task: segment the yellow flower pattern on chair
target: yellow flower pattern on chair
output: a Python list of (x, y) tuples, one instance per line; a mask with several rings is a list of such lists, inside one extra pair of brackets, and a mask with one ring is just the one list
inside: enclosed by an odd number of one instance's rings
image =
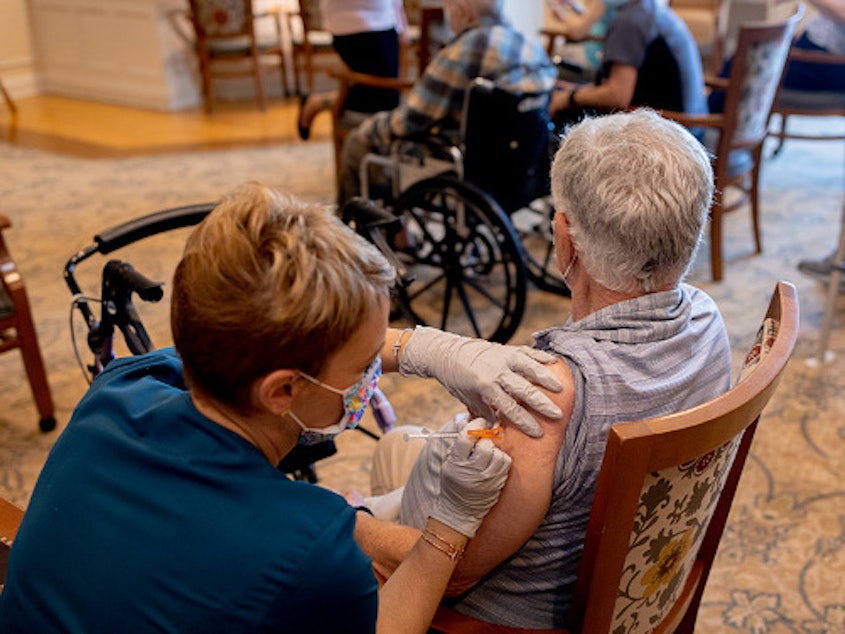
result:
[(638, 515), (635, 521), (616, 601), (611, 632), (617, 634), (647, 631), (661, 620), (673, 604), (689, 573), (729, 470), (741, 435), (725, 445), (696, 459), (676, 467), (653, 473), (644, 481), (640, 498)]
[(690, 547), (692, 534), (692, 529), (688, 529), (677, 539), (673, 539), (662, 547), (658, 560), (644, 575), (640, 582), (645, 588), (642, 595), (646, 598), (651, 596), (664, 585), (673, 578)]

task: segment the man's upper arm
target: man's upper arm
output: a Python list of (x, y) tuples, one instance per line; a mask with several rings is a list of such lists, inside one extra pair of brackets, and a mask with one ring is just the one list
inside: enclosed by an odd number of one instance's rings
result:
[(553, 491), (555, 467), (574, 404), (573, 381), (568, 365), (559, 360), (552, 368), (564, 386), (560, 393), (545, 392), (563, 411), (563, 417), (558, 420), (537, 417), (545, 432), (541, 438), (530, 438), (511, 425), (505, 425), (505, 438), (501, 447), (512, 456), (512, 464), (507, 482), (497, 503), (484, 520), (475, 537), (470, 541), (465, 555), (454, 572), (447, 594), (458, 594), (465, 591), (520, 548), (536, 530), (547, 513)]

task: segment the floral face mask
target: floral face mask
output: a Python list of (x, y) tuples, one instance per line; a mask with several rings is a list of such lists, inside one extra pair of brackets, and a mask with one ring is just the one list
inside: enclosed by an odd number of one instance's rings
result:
[(326, 427), (316, 428), (307, 427), (292, 411), (287, 412), (302, 429), (302, 433), (299, 439), (299, 444), (310, 445), (331, 440), (347, 429), (355, 428), (359, 423), (374, 392), (382, 372), (381, 358), (377, 356), (364, 372), (361, 379), (347, 389), (339, 389), (326, 384), (300, 371), (302, 377), (319, 386), (343, 397), (343, 403), (344, 411), (337, 423)]

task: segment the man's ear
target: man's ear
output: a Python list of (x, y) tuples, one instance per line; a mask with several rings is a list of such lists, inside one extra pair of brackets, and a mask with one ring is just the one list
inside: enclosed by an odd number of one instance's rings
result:
[(276, 415), (282, 415), (290, 409), (294, 386), (299, 377), (297, 370), (279, 369), (272, 372), (259, 379), (256, 389), (256, 395), (258, 402), (263, 409)]
[(558, 263), (564, 262), (563, 267), (571, 258), (571, 254), (573, 251), (573, 247), (568, 229), (568, 225), (566, 217), (563, 213), (555, 213), (552, 220), (553, 226), (555, 253)]

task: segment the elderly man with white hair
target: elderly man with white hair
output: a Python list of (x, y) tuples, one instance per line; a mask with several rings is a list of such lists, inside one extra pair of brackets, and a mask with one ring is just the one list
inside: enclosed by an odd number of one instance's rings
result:
[(443, 4), (454, 38), (436, 54), (401, 104), (394, 110), (377, 113), (364, 121), (347, 136), (342, 153), (338, 190), (339, 206), (360, 193), (359, 165), (367, 153), (388, 154), (392, 141), (424, 132), (435, 132), (451, 144), (457, 145), (464, 94), (472, 80), (479, 76), (489, 79), (516, 92), (552, 91), (558, 73), (539, 42), (530, 40), (513, 28), (502, 15), (502, 0), (445, 0)]
[[(683, 282), (701, 239), (713, 191), (713, 177), (708, 154), (687, 130), (647, 109), (587, 119), (567, 132), (555, 157), (550, 175), (555, 206), (554, 239), (557, 262), (572, 292), (571, 315), (563, 323), (535, 333), (536, 347), (560, 358), (553, 368), (565, 389), (550, 396), (565, 414), (563, 422), (537, 418), (545, 433), (532, 439), (504, 420), (500, 446), (513, 457), (510, 477), (498, 502), (471, 541), (451, 580), (447, 604), (468, 615), (498, 624), (529, 628), (548, 628), (564, 626), (581, 553), (597, 477), (610, 427), (617, 423), (663, 415), (704, 403), (729, 389), (731, 364), (728, 336), (717, 306), (706, 293)], [(439, 490), (439, 475), (451, 443), (444, 438), (414, 445), (401, 440), (408, 428), (399, 428), (380, 441), (373, 467), (374, 492), (395, 489), (401, 497), (398, 525), (359, 512), (355, 537), (372, 558), (377, 572), (387, 579), (415, 541)], [(413, 347), (400, 351), (400, 371), (416, 371), (419, 361)], [(402, 478), (411, 471), (403, 492)], [(414, 465), (403, 474), (401, 466)]]

